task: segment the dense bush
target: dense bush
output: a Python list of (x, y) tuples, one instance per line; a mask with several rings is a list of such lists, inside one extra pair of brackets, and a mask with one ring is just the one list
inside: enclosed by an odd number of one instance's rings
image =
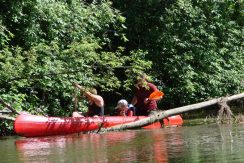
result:
[[(113, 105), (120, 98), (131, 99), (133, 84), (136, 74), (143, 72), (148, 73), (159, 88), (164, 91), (166, 95), (161, 106), (166, 107), (178, 106), (200, 101), (219, 96), (238, 93), (243, 91), (243, 56), (243, 4), (239, 1), (228, 0), (224, 1), (206, 0), (202, 1), (198, 0), (185, 1), (181, 0), (125, 1), (107, 1), (47, 0), (38, 1), (32, 0), (13, 1), (1, 0), (0, 9), (0, 98), (11, 104), (15, 108), (20, 111), (25, 110), (35, 114), (44, 114), (66, 116), (73, 112), (73, 99), (74, 90), (72, 83), (77, 82), (86, 87), (96, 87), (101, 95), (105, 98), (106, 106)], [(81, 100), (79, 104), (81, 108), (85, 108), (85, 101)]]
[(227, 1), (203, 0), (205, 1), (196, 0), (186, 1), (182, 0), (170, 1), (162, 1), (158, 0), (150, 1), (144, 1), (137, 0), (126, 3), (123, 1), (115, 1), (115, 6), (118, 7), (127, 19), (126, 26), (128, 27), (127, 34), (129, 40), (128, 45), (129, 48), (138, 48), (149, 51), (145, 57), (153, 62), (151, 73), (158, 85), (166, 92), (165, 105), (170, 106), (179, 106), (205, 100), (211, 98), (234, 94), (243, 91), (244, 68), (243, 41), (243, 13), (240, 11), (243, 10), (243, 3), (239, 1), (225, 0)]
[[(20, 111), (25, 110), (35, 114), (64, 115), (68, 115), (72, 112), (73, 106), (72, 100), (74, 92), (73, 82), (77, 82), (86, 87), (94, 87), (98, 88), (100, 92), (103, 91), (104, 96), (111, 96), (117, 92), (121, 86), (131, 85), (132, 79), (127, 80), (126, 76), (150, 68), (150, 62), (144, 60), (145, 52), (135, 49), (128, 54), (124, 54), (124, 47), (120, 46), (120, 42), (127, 41), (123, 32), (125, 28), (124, 24), (125, 18), (120, 15), (119, 11), (111, 7), (111, 3), (106, 1), (90, 3), (84, 3), (77, 0), (73, 0), (68, 2), (51, 0), (37, 1), (27, 1), (3, 1), (1, 8), (1, 30), (0, 34), (1, 38), (0, 65), (0, 81), (1, 89), (0, 98), (11, 104), (15, 108)], [(82, 109), (84, 105), (84, 99), (80, 103)], [(124, 76), (124, 81), (119, 80), (120, 76)], [(114, 74), (119, 71), (121, 74)]]

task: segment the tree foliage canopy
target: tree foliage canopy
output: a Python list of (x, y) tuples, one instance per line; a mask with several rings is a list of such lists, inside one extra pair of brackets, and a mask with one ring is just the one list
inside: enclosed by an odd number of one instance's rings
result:
[[(13, 104), (16, 109), (37, 113), (41, 111), (53, 115), (69, 115), (72, 108), (72, 99), (74, 91), (73, 82), (77, 82), (86, 87), (95, 87), (104, 92), (114, 92), (124, 85), (131, 85), (131, 79), (126, 80), (126, 74), (131, 74), (143, 71), (150, 67), (151, 62), (143, 60), (146, 52), (135, 49), (128, 54), (124, 54), (124, 47), (119, 43), (127, 41), (124, 33), (125, 27), (123, 24), (125, 19), (118, 10), (114, 9), (109, 1), (86, 3), (76, 0), (72, 0), (68, 2), (51, 0), (37, 1), (6, 1), (2, 4), (1, 23), (1, 49), (0, 56), (1, 80), (0, 78), (1, 92), (0, 97)], [(118, 80), (121, 75), (125, 75), (125, 81)], [(116, 74), (116, 70), (124, 73), (122, 74)]]
[[(182, 0), (120, 1), (91, 1), (69, 0), (65, 1), (57, 0), (14, 0), (10, 1), (2, 0), (0, 9), (0, 97), (20, 111), (25, 110), (36, 114), (40, 113), (52, 115), (67, 115), (71, 113), (73, 108), (72, 100), (74, 92), (73, 82), (77, 82), (86, 87), (96, 87), (107, 101), (105, 102), (114, 104), (118, 98), (125, 98), (130, 99), (132, 95), (133, 82), (137, 73), (146, 72), (151, 76), (153, 81), (166, 94), (163, 106), (168, 107), (174, 105), (178, 106), (214, 97), (237, 93), (243, 91), (244, 68), (243, 39), (243, 3), (239, 1), (228, 0), (224, 1), (206, 0), (202, 1), (198, 0), (186, 1)], [(86, 105), (84, 100), (80, 102), (81, 109)]]
[(126, 25), (128, 27), (127, 34), (129, 40), (131, 40), (129, 47), (133, 48), (137, 47), (148, 51), (146, 58), (153, 62), (151, 74), (166, 93), (166, 97), (165, 102), (175, 105), (182, 105), (204, 100), (213, 97), (225, 96), (229, 94), (234, 94), (243, 91), (244, 69), (243, 38), (243, 11), (243, 3), (239, 1), (225, 0), (227, 1), (203, 0), (205, 1), (196, 0), (186, 1), (182, 0), (170, 1), (165, 1), (155, 0), (146, 2), (137, 0), (126, 4), (121, 1), (116, 1), (116, 7), (118, 6), (120, 10), (124, 11), (127, 20)]

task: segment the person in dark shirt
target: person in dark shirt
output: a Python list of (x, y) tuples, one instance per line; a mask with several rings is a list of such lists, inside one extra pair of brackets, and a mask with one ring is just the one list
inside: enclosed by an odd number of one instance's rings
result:
[(154, 91), (158, 91), (157, 87), (153, 84), (149, 82), (148, 83), (147, 76), (144, 74), (141, 75), (137, 77), (137, 81), (135, 85), (136, 88), (134, 97), (133, 98), (131, 102), (131, 104), (135, 106), (136, 110), (136, 115), (148, 116), (151, 111), (153, 111), (157, 110), (157, 105), (156, 100), (149, 100), (149, 98), (150, 94), (154, 92)]
[[(87, 97), (89, 105), (88, 108), (88, 112), (84, 115), (88, 116), (103, 116), (104, 114), (104, 102), (103, 98), (99, 95), (97, 95), (97, 93), (96, 89), (91, 89), (90, 91), (86, 90), (78, 84), (74, 84), (75, 87), (79, 89), (80, 89), (81, 92)], [(82, 117), (83, 115), (82, 115), (77, 112), (73, 112), (72, 115), (72, 117)]]

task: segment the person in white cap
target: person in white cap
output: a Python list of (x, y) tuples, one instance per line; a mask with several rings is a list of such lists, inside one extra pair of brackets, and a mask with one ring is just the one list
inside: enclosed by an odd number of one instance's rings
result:
[(122, 100), (119, 100), (116, 107), (115, 108), (117, 117), (118, 116), (133, 116), (133, 112), (130, 108), (129, 110), (128, 103), (125, 99), (120, 99)]

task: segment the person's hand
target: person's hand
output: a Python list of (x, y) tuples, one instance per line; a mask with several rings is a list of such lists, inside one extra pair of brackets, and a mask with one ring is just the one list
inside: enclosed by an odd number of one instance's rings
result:
[(75, 83), (73, 83), (73, 86), (79, 88), (79, 84)]
[(145, 105), (146, 104), (150, 102), (149, 98), (146, 98), (144, 101)]
[(84, 89), (83, 87), (76, 83), (74, 83), (74, 86), (84, 92), (85, 91), (85, 87)]

